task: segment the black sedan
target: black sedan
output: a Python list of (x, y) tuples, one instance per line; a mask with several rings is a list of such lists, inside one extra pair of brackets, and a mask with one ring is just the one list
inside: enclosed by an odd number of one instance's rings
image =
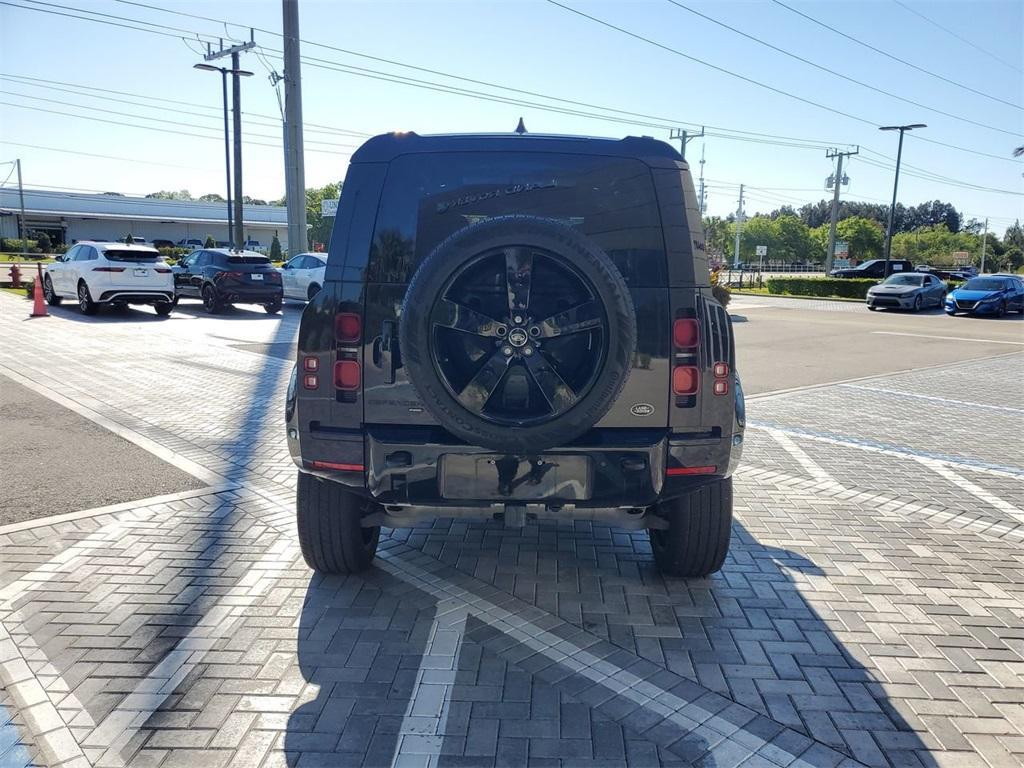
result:
[(870, 288), (867, 293), (866, 302), (868, 309), (873, 311), (881, 307), (905, 309), (917, 311), (930, 306), (942, 307), (945, 300), (947, 289), (945, 282), (931, 274), (917, 272), (892, 275), (883, 282)]

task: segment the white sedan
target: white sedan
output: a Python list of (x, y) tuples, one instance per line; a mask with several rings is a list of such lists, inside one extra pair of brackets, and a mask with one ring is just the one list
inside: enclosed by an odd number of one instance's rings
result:
[(43, 280), (43, 292), (49, 305), (59, 305), (65, 297), (76, 300), (83, 314), (92, 315), (104, 304), (152, 304), (159, 315), (164, 316), (170, 313), (174, 305), (175, 294), (173, 274), (154, 247), (113, 242), (80, 242), (46, 268)]
[(285, 298), (307, 301), (313, 298), (322, 287), (324, 282), (327, 258), (327, 253), (299, 253), (280, 267)]

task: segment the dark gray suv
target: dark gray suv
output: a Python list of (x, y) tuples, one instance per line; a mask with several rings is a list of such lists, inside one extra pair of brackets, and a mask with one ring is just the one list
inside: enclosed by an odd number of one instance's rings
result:
[(298, 532), (306, 562), (320, 572), (355, 572), (370, 566), (382, 527), (404, 527), (436, 517), (500, 517), (511, 527), (542, 517), (601, 520), (628, 529), (649, 528), (654, 559), (664, 572), (698, 577), (719, 570), (728, 550), (732, 512), (731, 479), (743, 442), (744, 412), (729, 316), (711, 293), (701, 222), (689, 169), (674, 148), (648, 137), (613, 140), (558, 136), (389, 134), (370, 139), (352, 156), (335, 221), (323, 288), (304, 309), (286, 410), (288, 446), (299, 471), (297, 497)]

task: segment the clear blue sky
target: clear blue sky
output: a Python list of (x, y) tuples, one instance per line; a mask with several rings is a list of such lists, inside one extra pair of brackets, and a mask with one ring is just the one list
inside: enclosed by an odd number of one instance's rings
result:
[[(313, 130), (312, 124), (370, 134), (394, 130), (430, 132), (511, 130), (521, 114), (531, 132), (668, 136), (667, 126), (685, 123), (812, 140), (817, 145), (861, 144), (862, 154), (849, 164), (845, 197), (888, 203), (893, 171), (870, 163), (892, 163), (867, 150), (895, 157), (896, 134), (878, 132), (877, 124), (928, 123), (919, 136), (995, 156), (986, 157), (908, 137), (898, 198), (907, 205), (937, 198), (954, 204), (968, 216), (989, 217), (997, 233), (1024, 213), (1024, 163), (1011, 160), (1012, 148), (1024, 144), (1024, 88), (1024, 2), (903, 2), (809, 2), (784, 0), (793, 8), (945, 78), (1012, 104), (1003, 104), (924, 74), (850, 42), (771, 2), (679, 2), (777, 47), (924, 106), (919, 107), (821, 72), (664, 1), (638, 2), (558, 1), (692, 57), (692, 61), (539, 0), (499, 2), (335, 2), (300, 0), (302, 54), (336, 65), (362, 68), (534, 102), (557, 103), (352, 55), (359, 53), (537, 93), (655, 117), (621, 116), (628, 124), (467, 97), (303, 65), (307, 187), (341, 179), (358, 137)], [(42, 81), (0, 79), (0, 161), (22, 157), (26, 184), (135, 193), (187, 188), (194, 194), (224, 191), (219, 75), (192, 70), (201, 45), (175, 35), (248, 36), (247, 29), (169, 13), (168, 9), (280, 32), (282, 8), (275, 0), (212, 3), (140, 0), (168, 10), (155, 10), (109, 0), (50, 0), (56, 5), (10, 0), (16, 4), (133, 25), (134, 19), (180, 29), (160, 35), (0, 5), (1, 75)], [(723, 215), (735, 208), (739, 182), (750, 186), (747, 214), (829, 197), (822, 184), (833, 168), (822, 149), (744, 142), (718, 136), (705, 139), (709, 213)], [(267, 51), (262, 58), (244, 53), (243, 66), (257, 73), (242, 84), (246, 137), (272, 146), (245, 145), (245, 194), (268, 199), (283, 195), (283, 167), (278, 106), (265, 64), (281, 70), (280, 58)], [(866, 120), (844, 117), (716, 71), (702, 61)], [(966, 188), (906, 174), (922, 170), (956, 181), (1018, 194)], [(280, 51), (280, 37), (257, 31), (256, 42)], [(694, 140), (687, 151), (696, 173), (702, 142)], [(199, 134), (208, 138), (144, 130), (125, 123)], [(911, 12), (917, 11), (967, 40), (960, 40)], [(89, 157), (55, 150), (86, 152), (120, 158)], [(172, 104), (147, 97), (199, 104), (206, 108)], [(352, 54), (318, 47), (313, 42), (347, 49)], [(113, 121), (92, 123), (77, 114)]]

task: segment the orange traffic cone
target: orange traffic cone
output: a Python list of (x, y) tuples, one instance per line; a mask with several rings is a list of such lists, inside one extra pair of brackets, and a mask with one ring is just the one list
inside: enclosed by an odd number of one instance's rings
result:
[(30, 317), (43, 317), (48, 316), (48, 311), (44, 299), (42, 287), (43, 277), (41, 265), (37, 263), (38, 275), (34, 283), (33, 294), (33, 298), (34, 302)]

